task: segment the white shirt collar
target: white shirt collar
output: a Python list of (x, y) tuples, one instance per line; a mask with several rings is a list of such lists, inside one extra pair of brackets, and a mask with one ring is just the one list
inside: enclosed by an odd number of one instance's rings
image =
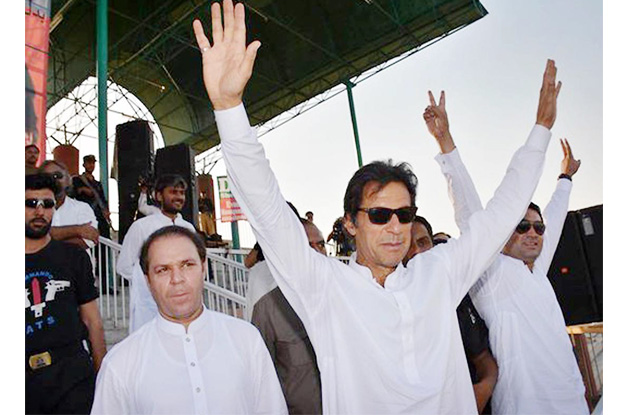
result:
[(158, 214), (159, 214), (165, 219), (170, 222), (174, 223), (182, 219), (180, 212), (176, 214), (176, 215), (173, 220), (162, 212), (162, 210), (159, 210)]
[(400, 262), (392, 273), (387, 276), (384, 287), (379, 284), (372, 274), (371, 270), (367, 267), (359, 264), (356, 262), (357, 252), (353, 252), (349, 260), (349, 266), (360, 275), (367, 280), (374, 284), (381, 289), (395, 290), (400, 289), (399, 280), (404, 274), (406, 269), (402, 263)]
[(202, 313), (194, 320), (190, 323), (186, 331), (183, 324), (174, 322), (166, 319), (159, 312), (156, 318), (156, 322), (158, 329), (175, 336), (184, 336), (188, 334), (192, 334), (199, 333), (207, 327), (210, 319), (210, 314), (204, 305), (202, 307)]

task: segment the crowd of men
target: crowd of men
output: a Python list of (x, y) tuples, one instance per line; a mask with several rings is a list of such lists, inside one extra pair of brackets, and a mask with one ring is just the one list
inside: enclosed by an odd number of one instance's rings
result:
[(222, 4), (212, 3), (212, 44), (197, 19), (192, 25), (202, 57), (204, 84), (213, 107), (233, 193), (248, 218), (258, 242), (244, 262), (250, 269), (246, 321), (208, 310), (202, 302), (207, 256), (204, 242), (181, 215), (187, 184), (179, 175), (163, 175), (156, 181), (154, 195), (158, 205), (149, 215), (134, 222), (125, 236), (117, 265), (119, 273), (131, 283), (130, 335), (106, 353), (91, 261), (85, 250), (110, 228), (105, 195), (93, 177), (95, 157), (84, 157), (85, 174), (73, 179), (76, 199), (67, 195), (71, 180), (64, 164), (51, 160), (36, 168), (37, 153), (26, 147), (27, 172), (26, 183), (26, 413), (116, 413), (412, 414), (588, 414), (584, 386), (558, 303), (546, 275), (563, 227), (574, 176), (580, 166), (567, 140), (560, 140), (564, 156), (553, 197), (543, 211), (530, 201), (540, 178), (555, 116), (560, 83), (556, 83), (556, 64), (549, 59), (543, 77), (535, 123), (526, 142), (517, 150), (494, 197), (483, 207), (451, 135), (443, 92), (437, 104), (432, 92), (422, 117), (441, 150), (436, 159), (445, 178), (460, 235), (456, 239), (443, 232), (435, 234), (426, 218), (416, 215), (416, 177), (406, 163), (372, 162), (357, 170), (347, 185), (341, 227), (355, 248), (347, 264), (326, 256), (325, 240), (308, 211), (303, 218), (284, 198), (242, 104), (243, 91), (252, 74), (259, 41), (246, 45), (244, 6), (225, 0)]

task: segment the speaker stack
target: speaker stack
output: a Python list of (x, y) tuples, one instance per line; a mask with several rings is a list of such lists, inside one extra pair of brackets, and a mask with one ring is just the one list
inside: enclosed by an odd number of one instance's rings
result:
[(603, 317), (602, 289), (603, 273), (603, 239), (602, 204), (577, 211), (568, 212), (561, 238), (549, 270), (548, 276), (553, 287), (563, 312), (566, 324), (571, 325), (602, 321)]
[(198, 229), (198, 196), (195, 169), (195, 152), (186, 144), (178, 144), (165, 147), (157, 150), (155, 161), (155, 177), (157, 178), (163, 174), (177, 174), (183, 177), (187, 183), (186, 200), (181, 213), (184, 219), (193, 224), (196, 229)]
[(118, 165), (119, 219), (119, 243), (123, 243), (123, 238), (138, 214), (137, 209), (140, 190), (138, 185), (140, 177), (147, 179), (153, 175), (153, 134), (147, 121), (138, 120), (116, 125), (116, 132), (117, 157)]

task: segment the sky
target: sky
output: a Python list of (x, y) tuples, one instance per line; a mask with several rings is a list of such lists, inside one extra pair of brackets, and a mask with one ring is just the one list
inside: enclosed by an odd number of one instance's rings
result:
[[(602, 45), (602, 3), (598, 1), (563, 0), (481, 1), (490, 14), (476, 22), (359, 84), (353, 89), (363, 163), (389, 158), (410, 163), (419, 180), (417, 199), (420, 214), (430, 221), (435, 231), (445, 231), (454, 236), (458, 235), (444, 181), (434, 157), (438, 152), (438, 147), (426, 128), (422, 118), (423, 109), (428, 105), (427, 91), (432, 90), (437, 98), (441, 90), (445, 90), (451, 132), (484, 204), (491, 198), (503, 175), (513, 153), (523, 144), (535, 122), (539, 91), (547, 58), (554, 58), (563, 85), (558, 101), (558, 114), (542, 178), (533, 200), (543, 207), (548, 202), (559, 174), (562, 154), (558, 139), (564, 137), (570, 141), (575, 157), (582, 160), (570, 201), (570, 210), (603, 204)], [(342, 93), (260, 137), (284, 195), (303, 213), (311, 209), (315, 215), (315, 222), (326, 236), (331, 231), (334, 220), (342, 214), (342, 202), (346, 185), (358, 166), (346, 92)], [(241, 245), (253, 243), (254, 239), (246, 223), (240, 223)], [(226, 174), (222, 160), (213, 168), (212, 175)], [(229, 235), (229, 226), (218, 226), (219, 234)]]
[[(482, 1), (489, 14), (463, 29), (367, 79), (353, 89), (363, 163), (389, 158), (396, 162), (408, 161), (419, 179), (417, 199), (420, 214), (429, 220), (435, 232), (444, 231), (454, 236), (458, 235), (444, 180), (434, 159), (439, 149), (423, 123), (422, 112), (428, 104), (427, 91), (432, 90), (437, 99), (441, 90), (445, 90), (451, 132), (484, 204), (492, 197), (515, 150), (523, 144), (535, 121), (539, 90), (547, 57), (555, 60), (563, 86), (558, 101), (558, 113), (542, 179), (533, 200), (543, 207), (548, 202), (559, 172), (562, 154), (558, 141), (562, 136), (568, 138), (576, 158), (583, 160), (570, 200), (570, 210), (603, 204), (602, 45), (602, 3), (597, 1), (565, 0), (531, 1)], [(260, 137), (285, 197), (295, 205), (302, 215), (309, 210), (315, 213), (315, 222), (325, 236), (331, 232), (334, 220), (343, 214), (342, 201), (347, 183), (358, 167), (355, 145), (346, 91)], [(94, 124), (75, 143), (82, 154), (97, 153), (97, 131)], [(255, 242), (249, 223), (241, 221), (239, 227), (241, 246), (250, 248)], [(127, 121), (124, 117), (109, 112), (109, 138), (114, 134), (116, 124)], [(218, 222), (217, 231), (226, 239), (231, 239), (231, 224)], [(112, 210), (117, 211), (116, 181), (110, 180)], [(220, 160), (210, 172), (214, 177), (226, 174), (224, 163)], [(133, 115), (135, 110), (119, 102), (116, 109)], [(155, 148), (162, 147), (162, 139), (157, 138)], [(49, 140), (50, 150), (57, 144)], [(161, 136), (156, 126), (154, 135)], [(109, 142), (110, 155), (114, 146)]]

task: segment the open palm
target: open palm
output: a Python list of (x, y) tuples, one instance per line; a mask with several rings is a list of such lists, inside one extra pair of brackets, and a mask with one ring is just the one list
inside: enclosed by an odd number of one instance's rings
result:
[(197, 42), (202, 54), (203, 79), (205, 87), (215, 110), (221, 110), (236, 106), (241, 102), (244, 89), (251, 76), (257, 51), (260, 46), (260, 41), (255, 41), (246, 47), (245, 11), (242, 2), (233, 7), (232, 0), (223, 0), (223, 24), (222, 26), (221, 8), (218, 2), (211, 4), (211, 19), (213, 43), (212, 47), (204, 32), (201, 22), (197, 19), (192, 23)]

